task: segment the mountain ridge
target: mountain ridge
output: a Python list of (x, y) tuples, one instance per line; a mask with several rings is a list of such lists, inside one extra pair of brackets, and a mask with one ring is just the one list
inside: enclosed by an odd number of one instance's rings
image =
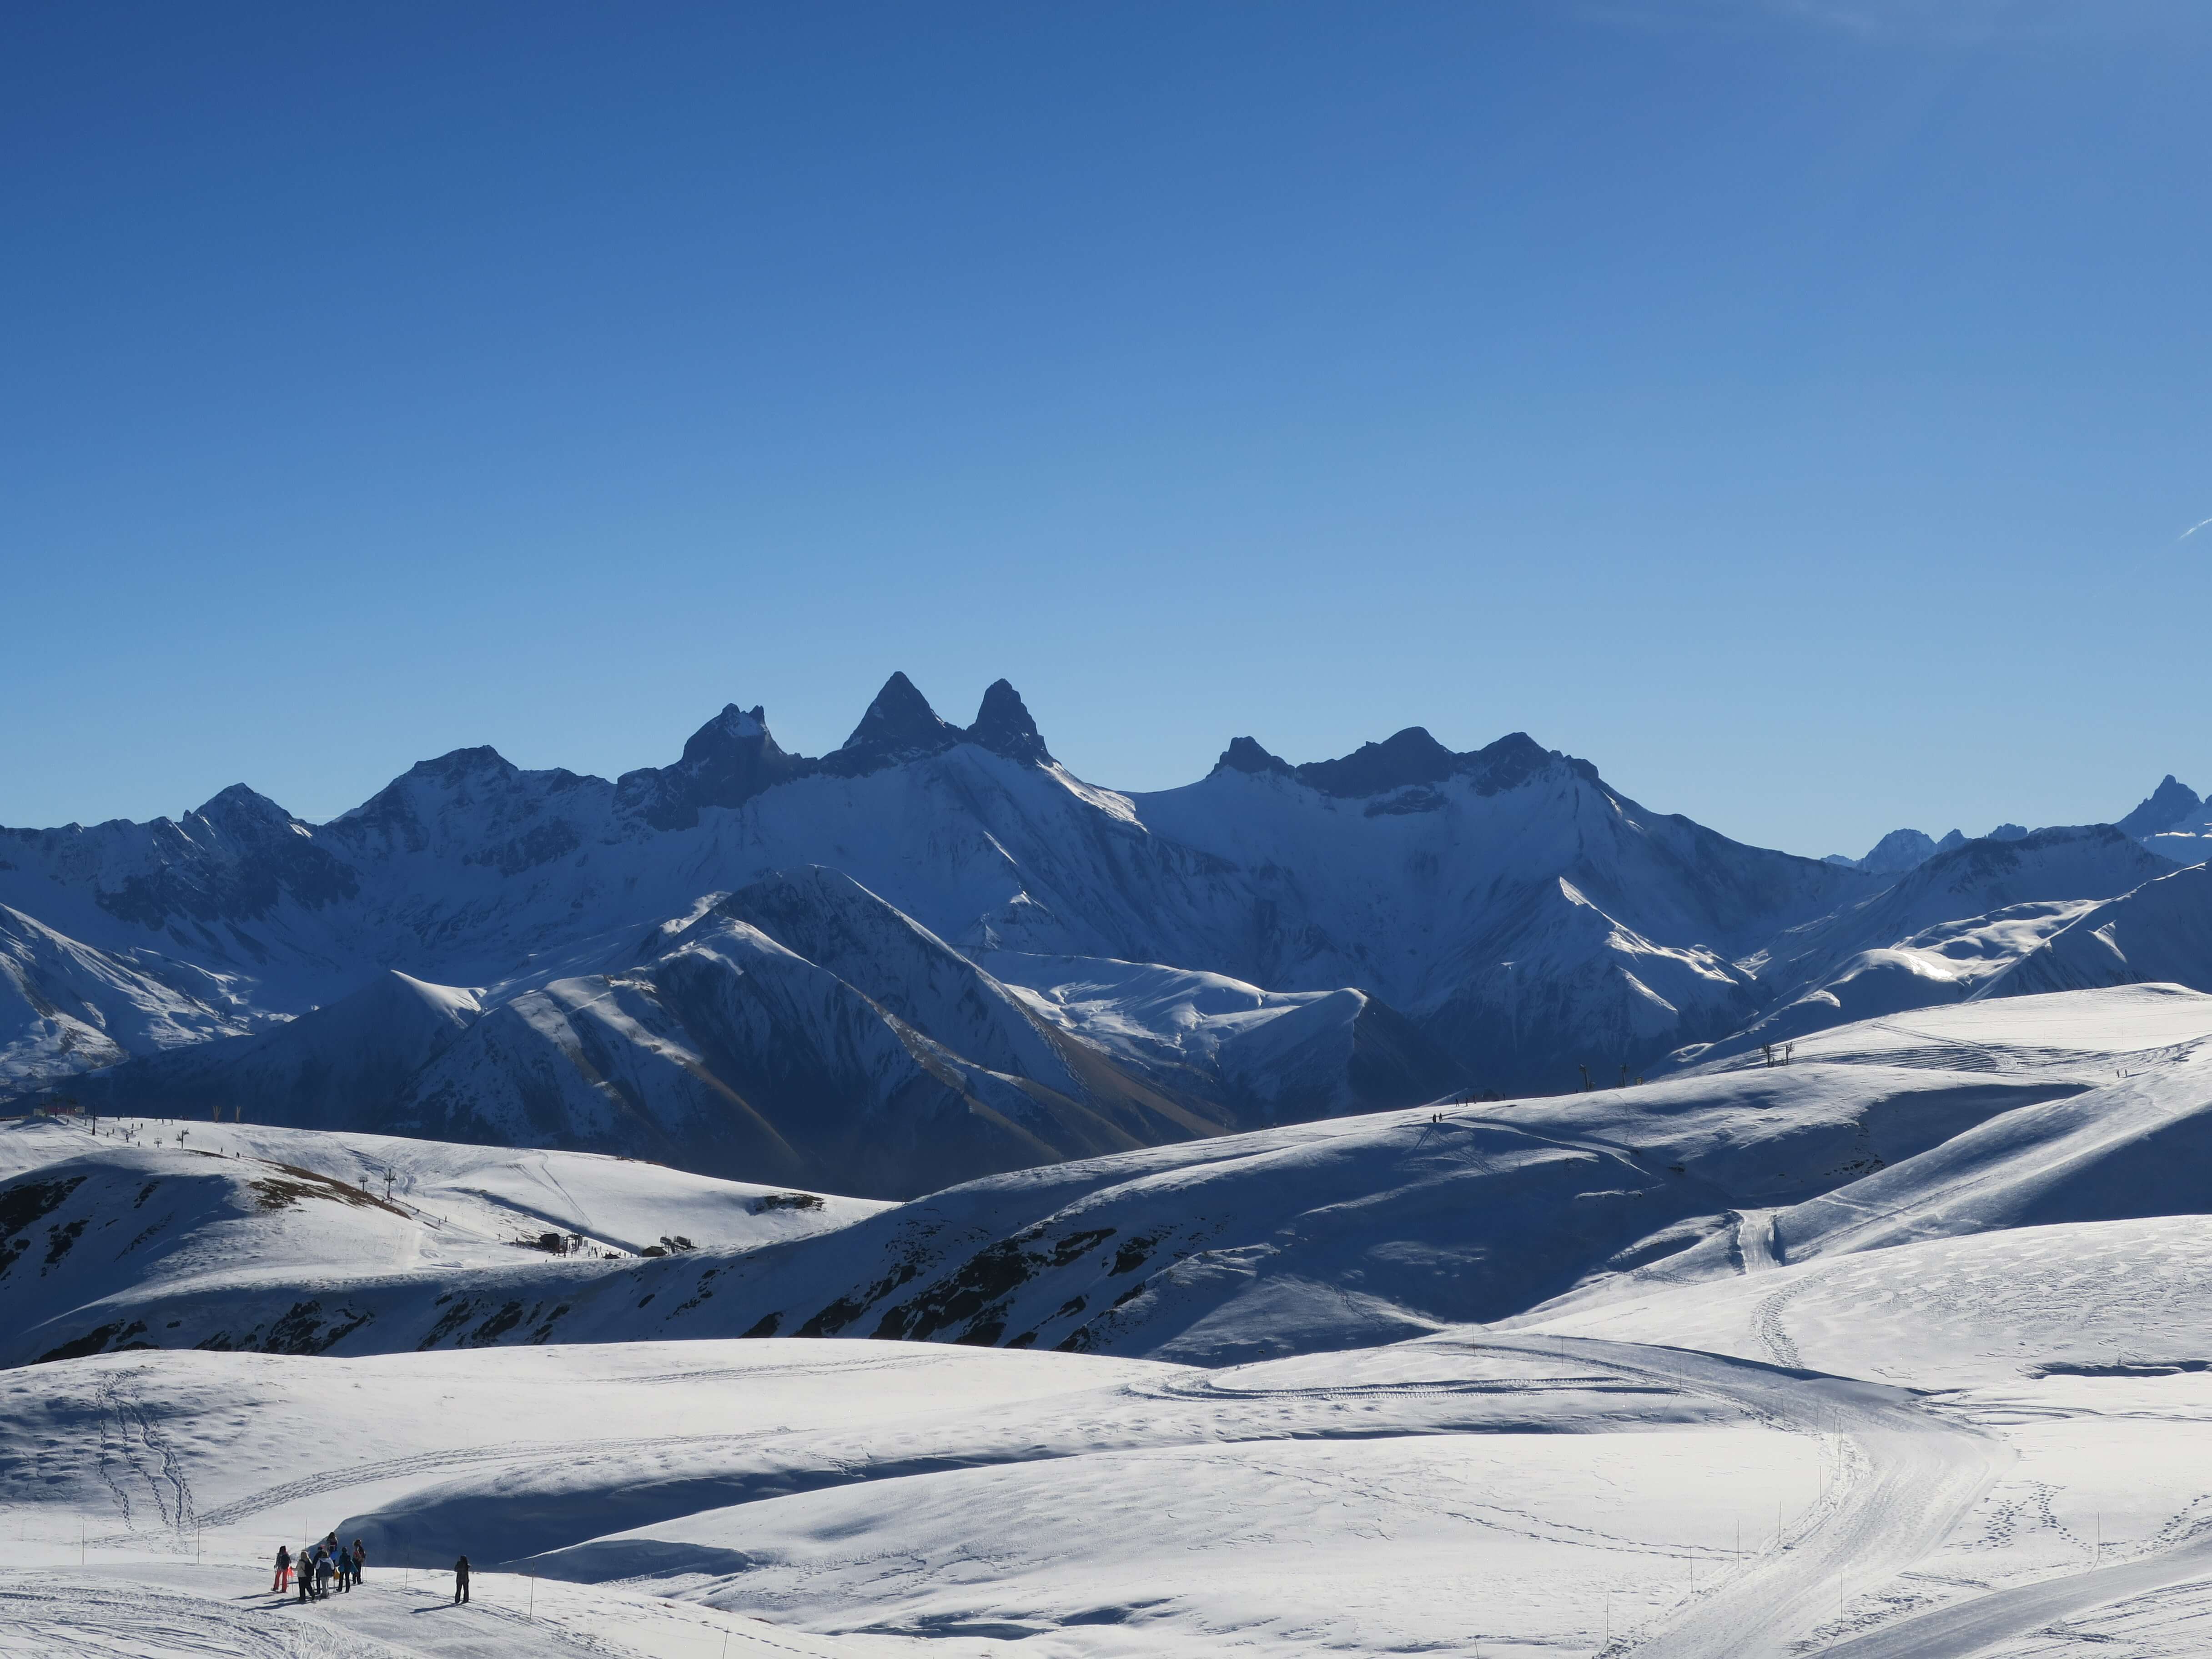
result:
[[(967, 727), (946, 722), (904, 674), (892, 675), (839, 748), (819, 758), (783, 751), (760, 708), (726, 704), (668, 764), (605, 778), (518, 767), (483, 745), (419, 762), (356, 807), (318, 826), (238, 784), (180, 819), (0, 832), (0, 902), (21, 918), (0, 1048), (0, 1097), (46, 1091), (148, 1110), (165, 1088), (215, 1109), (304, 1121), (345, 1099), (355, 1126), (652, 1154), (729, 1175), (836, 1186), (842, 1157), (872, 1192), (896, 1192), (930, 1121), (960, 1125), (933, 1179), (1223, 1129), (1502, 1091), (1545, 1092), (1622, 1079), (1746, 1031), (1846, 957), (1956, 922), (1936, 957), (1985, 935), (1984, 980), (2086, 902), (2112, 900), (2171, 865), (2111, 827), (1963, 842), (1891, 872), (1754, 848), (1613, 791), (1594, 765), (1517, 733), (1456, 752), (1417, 726), (1334, 759), (1293, 764), (1241, 736), (1195, 783), (1146, 793), (1088, 785), (1056, 761), (1017, 690), (995, 681)], [(445, 1026), (371, 1064), (331, 1011), (397, 975), (478, 1010), (449, 1043)], [(229, 1056), (288, 1053), (266, 1030), (307, 1015), (300, 1060), (237, 1069)], [(1967, 920), (2031, 900), (2055, 903), (2033, 927)], [(1002, 984), (981, 963), (1052, 963), (1048, 984)], [(813, 1067), (803, 1089), (768, 1064), (775, 1046)], [(817, 1011), (753, 997), (781, 976)], [(1814, 1000), (1798, 1025), (1849, 1017), (1842, 999)], [(816, 1133), (820, 1115), (870, 1127), (859, 1142)], [(304, 1085), (352, 1067), (373, 1085)], [(161, 1052), (220, 1038), (204, 1055)]]

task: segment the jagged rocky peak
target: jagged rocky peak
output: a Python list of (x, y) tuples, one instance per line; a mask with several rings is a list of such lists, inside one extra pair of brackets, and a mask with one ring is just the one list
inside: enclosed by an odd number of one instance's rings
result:
[(732, 702), (692, 734), (684, 745), (682, 759), (684, 763), (701, 763), (738, 745), (757, 743), (768, 737), (763, 705), (743, 711)]
[(734, 805), (767, 785), (807, 766), (804, 758), (787, 755), (775, 742), (766, 724), (764, 706), (742, 711), (732, 702), (688, 738), (676, 769), (685, 773), (692, 782), (694, 794), (701, 804)]
[(903, 672), (893, 672), (843, 745), (823, 760), (824, 769), (842, 775), (857, 775), (893, 764), (941, 752), (960, 740), (963, 733), (943, 720)]
[(1255, 775), (1275, 774), (1294, 776), (1295, 770), (1289, 763), (1267, 750), (1250, 736), (1241, 736), (1232, 739), (1217, 763), (1216, 770), (1228, 769)]
[(685, 830), (696, 823), (702, 806), (736, 807), (776, 784), (817, 770), (818, 763), (782, 751), (768, 729), (763, 705), (744, 710), (732, 702), (690, 736), (678, 763), (665, 769), (644, 769), (624, 775), (617, 784), (617, 809), (639, 815), (658, 830)]
[(968, 740), (1010, 759), (1026, 763), (1049, 764), (1054, 761), (1022, 697), (1006, 679), (1000, 678), (985, 690), (976, 719), (966, 733)]
[(1555, 764), (1562, 765), (1589, 782), (1599, 781), (1593, 764), (1547, 749), (1524, 732), (1513, 732), (1480, 750), (1460, 756), (1461, 769), (1474, 776), (1480, 792), (1488, 795), (1515, 787)]
[(1460, 757), (1433, 738), (1424, 727), (1407, 727), (1380, 743), (1368, 743), (1349, 756), (1336, 760), (1307, 763), (1297, 769), (1300, 779), (1332, 796), (1355, 798), (1372, 796), (1404, 787), (1439, 782), (1451, 775)]
[(1405, 728), (1383, 741), (1366, 744), (1347, 757), (1292, 766), (1246, 736), (1234, 738), (1216, 763), (1215, 773), (1228, 770), (1254, 775), (1277, 774), (1295, 777), (1322, 793), (1345, 799), (1366, 799), (1407, 788), (1434, 785), (1457, 775), (1472, 779), (1480, 793), (1489, 794), (1514, 787), (1553, 763), (1565, 764), (1594, 781), (1596, 774), (1586, 764), (1547, 750), (1523, 732), (1513, 732), (1478, 750), (1451, 751), (1422, 726)]
[(472, 785), (482, 787), (518, 776), (520, 770), (492, 748), (487, 745), (454, 750), (437, 757), (421, 761), (358, 806), (349, 810), (325, 829), (338, 828), (349, 833), (411, 823), (416, 817), (410, 798), (423, 785), (452, 793), (464, 793)]
[(238, 834), (272, 827), (288, 829), (295, 821), (283, 807), (241, 782), (224, 788), (198, 808), (193, 815), (229, 832)]
[(1857, 863), (1859, 867), (1869, 872), (1880, 874), (1902, 873), (1918, 866), (1937, 853), (1937, 843), (1929, 836), (1917, 829), (1902, 828), (1886, 834)]
[(2117, 821), (2118, 827), (2129, 835), (2139, 838), (2176, 829), (2199, 811), (2205, 804), (2192, 789), (2168, 774), (2152, 793), (2125, 816)]
[(417, 779), (450, 784), (471, 780), (513, 775), (519, 769), (490, 745), (483, 745), (453, 750), (442, 756), (416, 763), (402, 779)]

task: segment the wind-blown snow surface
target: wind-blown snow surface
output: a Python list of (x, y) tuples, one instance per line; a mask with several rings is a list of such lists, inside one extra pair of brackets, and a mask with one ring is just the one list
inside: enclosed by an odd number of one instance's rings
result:
[[(1818, 1649), (1906, 1659), (2046, 1650), (2057, 1629), (2101, 1652), (2190, 1653), (2212, 1559), (2212, 1267), (2200, 1187), (2212, 1101), (2212, 997), (2166, 985), (1978, 1000), (1819, 1034), (1784, 1067), (1733, 1061), (1659, 1085), (1331, 1120), (1003, 1175), (896, 1207), (819, 1206), (618, 1161), (173, 1121), (125, 1140), (52, 1123), (0, 1133), (10, 1308), (46, 1297), (48, 1338), (98, 1319), (143, 1328), (0, 1378), (0, 1650), (32, 1653), (639, 1654), (1097, 1654), (1465, 1652), (1775, 1658)], [(274, 1547), (332, 1529), (369, 1547), (369, 1585), (309, 1608), (259, 1595)], [(681, 1210), (699, 1248), (665, 1257), (543, 1255), (497, 1241), (549, 1223), (631, 1250)], [(483, 1571), (467, 1611), (436, 1571), (465, 1551)], [(934, 1341), (789, 1340), (800, 1320), (813, 1329)], [(213, 1341), (246, 1317), (261, 1340)]]

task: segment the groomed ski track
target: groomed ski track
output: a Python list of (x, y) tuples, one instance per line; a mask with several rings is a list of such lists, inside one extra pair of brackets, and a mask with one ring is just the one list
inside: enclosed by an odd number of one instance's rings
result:
[[(2013, 1462), (2014, 1454), (1992, 1437), (1927, 1412), (1908, 1389), (1772, 1366), (1708, 1353), (1585, 1339), (1532, 1337), (1481, 1341), (1483, 1347), (1608, 1367), (1731, 1401), (1784, 1431), (1835, 1437), (1855, 1450), (1814, 1510), (1784, 1538), (1781, 1548), (1749, 1559), (1656, 1629), (1617, 1634), (1601, 1654), (1650, 1659), (1784, 1659), (1809, 1637), (1836, 1626), (1851, 1594), (1882, 1586), (1930, 1553)], [(1958, 1647), (1857, 1648), (1853, 1659), (1931, 1659), (1964, 1650)]]
[(1881, 1630), (1838, 1643), (1826, 1651), (1835, 1659), (1954, 1659), (2119, 1601), (2212, 1577), (2212, 1538), (2203, 1538), (2151, 1557), (1998, 1590), (1918, 1614)]

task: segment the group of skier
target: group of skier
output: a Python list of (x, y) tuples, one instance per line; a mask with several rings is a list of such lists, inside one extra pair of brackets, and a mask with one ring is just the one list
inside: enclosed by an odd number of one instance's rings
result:
[[(296, 1575), (299, 1601), (320, 1600), (333, 1590), (349, 1591), (361, 1582), (366, 1559), (365, 1543), (357, 1537), (349, 1547), (341, 1546), (334, 1531), (320, 1542), (305, 1548), (296, 1559), (287, 1546), (280, 1545), (275, 1560), (276, 1573), (270, 1593), (282, 1595)], [(469, 1601), (471, 1570), (468, 1558), (463, 1554), (455, 1564), (454, 1603)]]
[(276, 1571), (271, 1594), (283, 1594), (289, 1581), (296, 1576), (298, 1600), (320, 1599), (335, 1589), (347, 1592), (360, 1582), (367, 1555), (363, 1541), (356, 1537), (349, 1547), (340, 1545), (335, 1531), (301, 1553), (296, 1561), (287, 1546), (280, 1546), (276, 1559)]

